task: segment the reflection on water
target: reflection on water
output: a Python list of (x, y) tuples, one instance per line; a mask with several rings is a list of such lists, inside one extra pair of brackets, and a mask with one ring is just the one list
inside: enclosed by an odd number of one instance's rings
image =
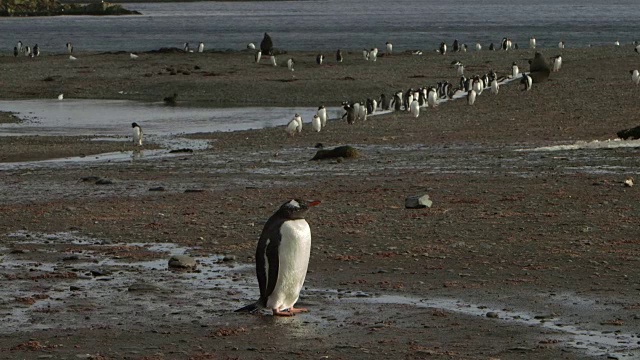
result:
[[(131, 132), (131, 122), (138, 122), (142, 127), (146, 135), (176, 135), (190, 133), (224, 131), (235, 131), (286, 125), (295, 113), (299, 113), (307, 124), (309, 123), (317, 111), (312, 107), (298, 108), (270, 107), (220, 108), (167, 107), (161, 104), (146, 103), (123, 100), (53, 100), (34, 100), (0, 101), (0, 110), (14, 112), (25, 121), (17, 124), (0, 124), (0, 136), (31, 135), (46, 135), (85, 136), (103, 135), (114, 136), (129, 136)], [(328, 108), (329, 114), (337, 113), (340, 108)]]

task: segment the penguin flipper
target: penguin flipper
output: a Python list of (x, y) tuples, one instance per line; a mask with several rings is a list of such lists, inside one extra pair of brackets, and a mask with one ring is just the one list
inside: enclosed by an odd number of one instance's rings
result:
[(236, 310), (233, 311), (235, 312), (243, 312), (252, 313), (256, 312), (259, 308), (259, 302), (255, 302), (255, 303), (250, 304)]

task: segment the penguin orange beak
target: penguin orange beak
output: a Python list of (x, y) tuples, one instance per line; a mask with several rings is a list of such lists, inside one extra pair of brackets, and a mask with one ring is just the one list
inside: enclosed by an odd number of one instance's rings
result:
[(319, 205), (321, 202), (322, 201), (314, 200), (308, 202), (308, 206), (311, 207)]

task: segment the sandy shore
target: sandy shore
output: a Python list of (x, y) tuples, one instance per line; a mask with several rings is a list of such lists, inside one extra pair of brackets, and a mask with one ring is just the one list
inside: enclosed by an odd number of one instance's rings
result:
[[(539, 359), (632, 358), (638, 354), (640, 262), (637, 215), (640, 211), (638, 188), (622, 185), (628, 177), (640, 181), (638, 148), (544, 152), (532, 151), (535, 147), (614, 138), (616, 131), (638, 125), (638, 91), (628, 73), (638, 62), (632, 47), (562, 50), (564, 68), (526, 93), (515, 84), (502, 87), (498, 95), (482, 94), (472, 108), (460, 100), (422, 111), (418, 120), (403, 112), (377, 117), (350, 126), (336, 120), (318, 134), (306, 127), (301, 136), (287, 137), (282, 128), (188, 136), (210, 141), (208, 150), (157, 158), (139, 155), (126, 161), (7, 167), (0, 181), (0, 271), (6, 281), (0, 309), (8, 320), (0, 338), (0, 357), (10, 359), (45, 357), (111, 359), (328, 358)], [(295, 71), (251, 63), (252, 54), (142, 54), (135, 62), (126, 54), (79, 54), (75, 63), (60, 55), (31, 60), (0, 56), (1, 99), (52, 98), (63, 91), (68, 98), (128, 99), (155, 102), (176, 91), (182, 106), (305, 106), (332, 105), (455, 78), (452, 60), (465, 62), (468, 73), (483, 73), (492, 68), (505, 75), (515, 60), (524, 69), (531, 52), (524, 51), (412, 56), (406, 53), (369, 63), (353, 52), (345, 64), (314, 65), (315, 53), (290, 54), (296, 61)], [(314, 242), (305, 292), (300, 301), (312, 311), (291, 319), (240, 315), (230, 312), (257, 295), (251, 260), (264, 221), (283, 202), (292, 196), (323, 201), (309, 216)], [(0, 150), (6, 162), (76, 155), (111, 151), (123, 144), (99, 144), (75, 138), (43, 137), (26, 140), (1, 138)], [(155, 251), (134, 244), (176, 243), (200, 260), (200, 273), (175, 273), (141, 262), (156, 259), (163, 265), (173, 248)], [(328, 146), (352, 144), (363, 154), (356, 160), (311, 162), (316, 142)], [(428, 193), (435, 203), (431, 209), (404, 210), (405, 196)], [(140, 280), (158, 287), (143, 293), (130, 290)], [(105, 186), (82, 180), (90, 175), (114, 180)], [(189, 75), (170, 75), (165, 69), (188, 70)], [(546, 56), (558, 54), (558, 49), (543, 50)], [(71, 236), (83, 237), (87, 242), (71, 242)]]

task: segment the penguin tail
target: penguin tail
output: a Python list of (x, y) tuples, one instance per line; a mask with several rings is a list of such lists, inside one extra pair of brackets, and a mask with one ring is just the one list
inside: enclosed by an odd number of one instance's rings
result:
[(236, 312), (242, 312), (253, 313), (257, 311), (259, 309), (258, 302), (257, 302), (245, 306), (236, 310), (233, 311)]

